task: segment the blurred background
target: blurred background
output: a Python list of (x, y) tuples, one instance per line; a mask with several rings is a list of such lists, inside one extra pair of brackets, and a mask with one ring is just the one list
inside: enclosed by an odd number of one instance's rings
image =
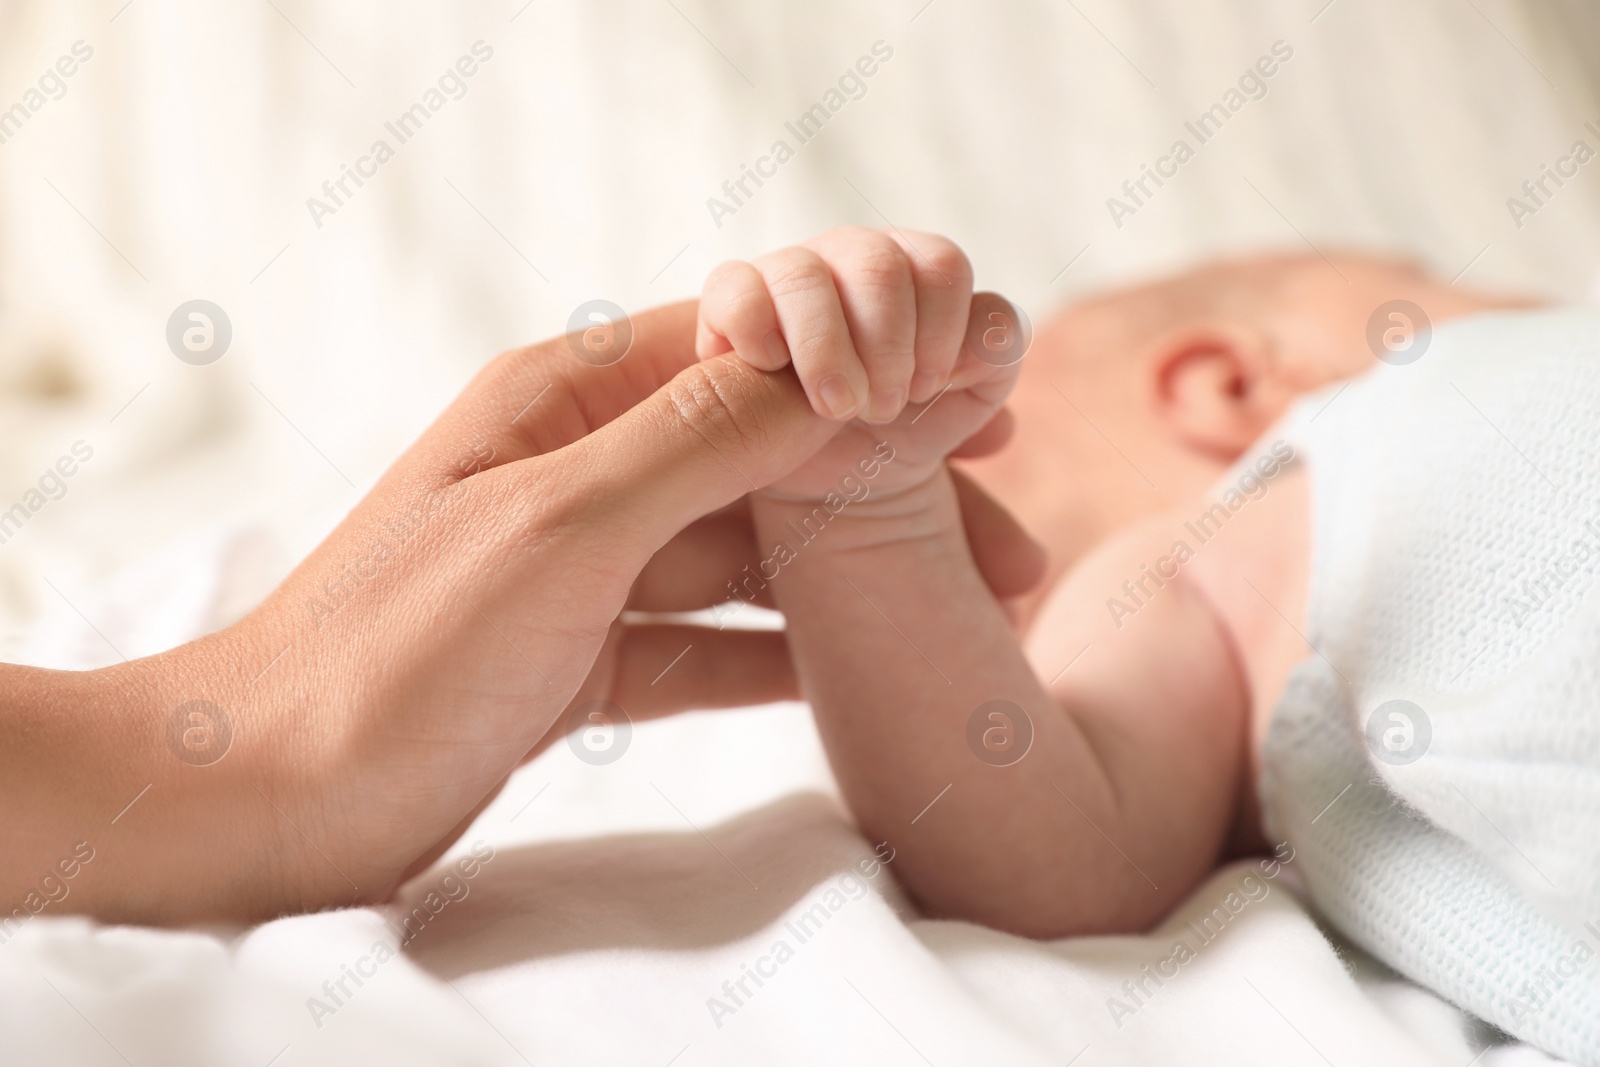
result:
[[(1589, 0), (672, 0), (0, 0), (0, 660), (83, 669), (155, 652), (234, 621), (280, 581), (489, 358), (564, 330), (578, 305), (600, 297), (631, 311), (695, 295), (709, 269), (845, 223), (941, 231), (969, 251), (981, 286), (1007, 292), (1039, 322), (1076, 297), (1218, 256), (1258, 250), (1360, 248), (1412, 256), (1459, 284), (1593, 301), (1600, 261), (1600, 6)], [(643, 723), (619, 763), (592, 767), (560, 745), (519, 771), (470, 832), (526, 860), (498, 860), (466, 925), (519, 963), (448, 979), (448, 935), (325, 1031), (304, 1000), (376, 937), (378, 914), (361, 910), (285, 919), (239, 936), (104, 927), (48, 916), (0, 958), (0, 1039), (32, 1061), (201, 1063), (510, 1062), (637, 1062), (766, 1062), (786, 1047), (797, 1062), (886, 1061), (912, 1033), (945, 1062), (1059, 1063), (1117, 1055), (1121, 1021), (1102, 1010), (1103, 993), (1168, 947), (1139, 937), (1039, 945), (956, 924), (900, 920), (879, 900), (852, 906), (849, 932), (816, 949), (737, 1031), (707, 1020), (701, 998), (754, 959), (709, 836), (823, 870), (861, 845), (839, 811), (802, 795), (833, 788), (807, 707), (797, 703)], [(1332, 949), (1284, 892), (1174, 993), (1122, 1037), (1123, 1062), (1318, 1062), (1280, 1026), (1292, 1016), (1341, 1062), (1460, 1064), (1488, 1037), (1435, 997)], [(691, 928), (706, 939), (691, 952), (630, 945), (641, 930)], [(204, 301), (214, 336), (203, 354), (182, 344), (190, 302)], [(839, 982), (847, 970), (894, 991), (872, 1015)], [(1283, 1013), (1236, 980), (1251, 975), (1290, 1008)], [(1442, 1053), (1405, 1052), (1424, 1033)]]
[[(846, 223), (943, 231), (969, 250), (982, 285), (1010, 293), (1038, 320), (1077, 295), (1217, 255), (1262, 248), (1380, 248), (1418, 257), (1448, 279), (1590, 300), (1600, 268), (1600, 163), (1572, 161), (1578, 142), (1600, 152), (1600, 6), (1578, 0), (1113, 0), (752, 3), (747, 0), (501, 0), (459, 3), (280, 0), (8, 0), (0, 4), (0, 255), (0, 513), (19, 501), (80, 440), (94, 455), (0, 547), (0, 658), (84, 667), (153, 651), (234, 619), (285, 574), (490, 356), (563, 330), (576, 305), (600, 296), (633, 310), (694, 295), (709, 268)], [(212, 301), (232, 326), (226, 353), (206, 366), (181, 361), (168, 344), (168, 318), (190, 300)], [(1134, 197), (1126, 190), (1183, 139), (1195, 150), (1174, 175)], [(1523, 188), (1560, 164), (1578, 173), (1531, 199)], [(1220, 103), (1228, 115), (1202, 144), (1188, 125)], [(802, 143), (790, 125), (820, 103), (828, 120)], [(758, 166), (772, 175), (735, 196), (723, 187)], [(762, 162), (783, 139), (793, 158)]]

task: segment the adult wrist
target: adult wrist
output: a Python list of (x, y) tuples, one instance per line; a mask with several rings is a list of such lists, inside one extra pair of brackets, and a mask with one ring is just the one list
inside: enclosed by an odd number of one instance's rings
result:
[[(47, 909), (59, 913), (89, 913), (108, 920), (157, 923), (266, 917), (292, 907), (283, 891), (299, 874), (283, 867), (290, 856), (280, 819), (259, 790), (282, 793), (281, 778), (257, 760), (274, 747), (260, 720), (230, 695), (218, 695), (217, 681), (234, 673), (217, 655), (221, 634), (202, 642), (152, 657), (86, 673), (20, 670), (7, 725), (19, 731), (6, 789), (21, 816), (11, 832), (6, 881), (57, 887), (57, 897)], [(61, 861), (73, 857), (71, 882)], [(54, 867), (54, 883), (39, 882)]]

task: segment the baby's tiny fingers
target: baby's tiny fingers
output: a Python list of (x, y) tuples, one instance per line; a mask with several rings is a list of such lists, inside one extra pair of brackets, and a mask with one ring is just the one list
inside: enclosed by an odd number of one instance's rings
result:
[(863, 363), (869, 383), (869, 399), (861, 417), (869, 423), (883, 424), (895, 420), (907, 401), (914, 366), (917, 319), (916, 295), (912, 272), (903, 249), (888, 235), (874, 230), (849, 227), (827, 231), (806, 244), (821, 254), (830, 267), (848, 328), (857, 353)]
[(776, 309), (764, 278), (754, 265), (743, 261), (731, 261), (718, 265), (707, 279), (700, 301), (696, 345), (697, 357), (704, 359), (732, 350), (746, 363), (764, 370), (777, 370), (788, 364), (791, 355), (782, 334)]
[(757, 262), (774, 304), (782, 331), (801, 381), (815, 411), (839, 422), (853, 418), (865, 407), (869, 378), (855, 347), (829, 264), (815, 250), (793, 246), (761, 257)]
[(910, 382), (910, 401), (917, 403), (927, 402), (946, 384), (960, 354), (972, 296), (973, 270), (968, 258), (954, 242), (935, 234), (897, 231), (892, 236), (904, 250), (912, 271), (916, 292), (915, 372)]
[(1030, 320), (1022, 308), (996, 292), (978, 292), (972, 298), (965, 333), (963, 359), (958, 365), (958, 375), (972, 367), (974, 361), (992, 368), (1012, 367), (1021, 362), (1032, 344), (1032, 329)]

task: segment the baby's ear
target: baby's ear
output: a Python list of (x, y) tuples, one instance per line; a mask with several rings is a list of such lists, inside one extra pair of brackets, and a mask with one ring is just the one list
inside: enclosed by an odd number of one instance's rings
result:
[(1264, 333), (1246, 324), (1221, 320), (1197, 322), (1170, 331), (1156, 340), (1142, 363), (1151, 369), (1156, 412), (1187, 447), (1230, 461), (1242, 453), (1281, 415), (1294, 395), (1276, 372), (1270, 340)]

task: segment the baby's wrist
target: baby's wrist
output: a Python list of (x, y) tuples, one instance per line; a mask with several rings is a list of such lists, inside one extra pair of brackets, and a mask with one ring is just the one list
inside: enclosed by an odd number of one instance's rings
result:
[(843, 479), (837, 489), (819, 496), (778, 495), (766, 491), (752, 494), (752, 514), (760, 547), (777, 551), (784, 545), (792, 551), (853, 552), (917, 540), (961, 539), (961, 514), (949, 473), (942, 463), (912, 484), (876, 485), (868, 478)]

